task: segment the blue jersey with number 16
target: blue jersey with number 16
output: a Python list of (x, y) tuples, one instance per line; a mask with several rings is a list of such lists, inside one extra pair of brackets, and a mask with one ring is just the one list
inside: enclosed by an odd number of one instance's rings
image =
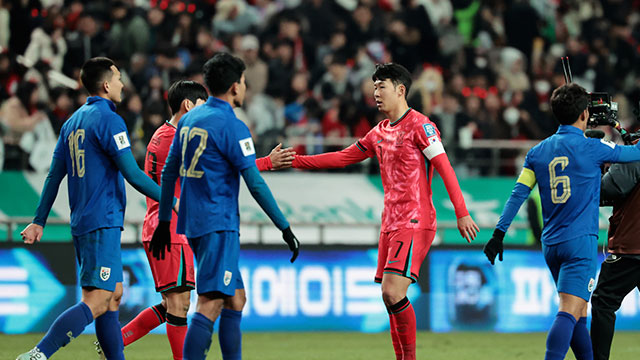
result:
[(600, 164), (618, 161), (621, 149), (612, 142), (585, 137), (581, 129), (568, 125), (561, 125), (556, 133), (531, 149), (526, 156), (523, 173), (532, 171), (538, 184), (541, 198), (544, 226), (541, 241), (546, 245), (551, 245), (586, 235), (597, 235), (599, 219), (599, 200), (601, 176)]
[(191, 110), (181, 118), (168, 156), (168, 160), (163, 171), (171, 171), (171, 162), (176, 158), (181, 159), (179, 170), (181, 181), (181, 193), (177, 232), (191, 238), (198, 237), (216, 231), (239, 231), (239, 214), (238, 201), (240, 172), (255, 165), (255, 151), (249, 130), (245, 124), (237, 118), (229, 103), (214, 97), (209, 97), (206, 103)]
[(74, 236), (82, 235), (100, 228), (122, 227), (126, 202), (124, 179), (113, 159), (131, 151), (126, 126), (123, 119), (115, 113), (115, 105), (107, 99), (98, 96), (88, 97), (86, 103), (75, 112), (63, 125), (53, 156), (65, 163), (68, 181), (69, 203), (71, 211), (71, 231)]

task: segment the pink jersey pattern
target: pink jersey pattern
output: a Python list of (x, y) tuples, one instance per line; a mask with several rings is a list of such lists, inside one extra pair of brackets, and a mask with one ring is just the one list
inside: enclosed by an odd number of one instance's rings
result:
[(444, 153), (439, 132), (436, 127), (427, 117), (415, 110), (409, 109), (401, 118), (392, 123), (388, 118), (381, 122), (355, 144), (370, 157), (375, 155), (379, 159), (382, 182), (384, 190), (384, 207), (382, 218), (381, 231), (385, 232), (409, 228), (436, 230), (436, 213), (433, 205), (431, 183), (434, 167), (430, 160), (436, 156)]
[[(145, 161), (145, 173), (153, 179), (156, 183), (160, 184), (160, 177), (168, 155), (170, 147), (176, 131), (175, 127), (169, 123), (165, 123), (156, 130), (147, 147), (147, 151)], [(151, 241), (153, 234), (158, 224), (158, 219), (159, 203), (149, 197), (146, 198), (147, 208), (143, 224), (142, 241), (145, 242)], [(186, 236), (176, 233), (177, 221), (177, 216), (173, 215), (170, 226), (171, 232), (171, 242), (174, 244), (189, 244)], [(180, 185), (178, 180), (175, 190), (175, 197), (180, 198)]]

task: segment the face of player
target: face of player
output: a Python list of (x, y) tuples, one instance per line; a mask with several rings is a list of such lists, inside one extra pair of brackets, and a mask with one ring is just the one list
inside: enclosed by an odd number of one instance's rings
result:
[(400, 85), (394, 86), (393, 82), (389, 79), (385, 79), (384, 81), (380, 80), (376, 80), (374, 83), (374, 96), (376, 103), (377, 109), (383, 113), (387, 114), (392, 113), (399, 103), (400, 99), (404, 97), (404, 86)]
[(243, 73), (239, 82), (234, 85), (235, 87), (235, 92), (233, 100), (233, 103), (234, 107), (241, 107), (243, 104), (245, 96), (246, 90), (245, 76), (244, 73)]
[(115, 65), (111, 65), (112, 74), (111, 79), (107, 80), (106, 83), (105, 88), (108, 98), (115, 103), (120, 103), (122, 100), (122, 92), (124, 85), (121, 80), (121, 73)]

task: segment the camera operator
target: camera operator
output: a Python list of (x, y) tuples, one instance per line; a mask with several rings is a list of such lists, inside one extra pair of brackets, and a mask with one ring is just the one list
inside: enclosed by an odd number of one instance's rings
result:
[(602, 264), (596, 288), (591, 298), (592, 306), (591, 338), (595, 360), (604, 359), (609, 359), (610, 349), (615, 329), (615, 313), (620, 307), (624, 297), (640, 284), (640, 235), (640, 167), (640, 162), (624, 164), (613, 164), (601, 179), (601, 201), (608, 203), (613, 203), (613, 215), (609, 218), (610, 224), (608, 234), (608, 256)]

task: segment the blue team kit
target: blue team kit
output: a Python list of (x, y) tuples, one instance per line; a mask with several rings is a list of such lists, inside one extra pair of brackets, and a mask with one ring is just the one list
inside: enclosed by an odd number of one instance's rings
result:
[(126, 200), (124, 179), (113, 159), (131, 151), (125, 123), (115, 112), (115, 105), (110, 101), (101, 97), (88, 97), (86, 104), (76, 111), (63, 125), (53, 156), (65, 163), (67, 171), (71, 217), (71, 230), (80, 268), (80, 286), (91, 286), (111, 291), (115, 290), (115, 282), (122, 282), (122, 268), (120, 256), (120, 234), (123, 225)]
[[(235, 295), (235, 289), (244, 287), (238, 270), (239, 246), (239, 214), (238, 201), (240, 172), (251, 167), (255, 167), (255, 151), (249, 130), (245, 124), (236, 117), (230, 104), (214, 97), (210, 97), (205, 104), (195, 108), (183, 116), (178, 126), (165, 167), (164, 172), (169, 172), (169, 176), (177, 176), (172, 172), (178, 169), (181, 179), (181, 205), (178, 217), (177, 232), (186, 235), (194, 252), (199, 267), (196, 281), (198, 293), (219, 292), (228, 295)], [(161, 220), (165, 216), (161, 211)]]
[[(533, 171), (540, 193), (544, 225), (541, 239), (545, 258), (559, 291), (580, 297), (588, 301), (594, 286), (597, 264), (597, 239), (601, 172), (600, 165), (606, 162), (615, 162), (619, 160), (621, 148), (608, 141), (585, 137), (581, 130), (573, 126), (561, 125), (556, 134), (546, 139), (529, 151), (525, 160), (524, 168)], [(572, 188), (580, 189), (580, 193), (572, 193)]]

